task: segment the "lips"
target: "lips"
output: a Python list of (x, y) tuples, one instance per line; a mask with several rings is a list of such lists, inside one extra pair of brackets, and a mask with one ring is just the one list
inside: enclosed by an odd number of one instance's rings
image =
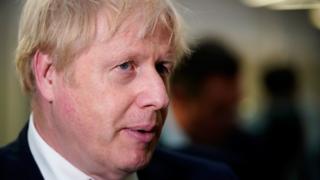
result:
[(132, 138), (138, 141), (139, 142), (145, 143), (149, 143), (153, 140), (157, 133), (157, 126), (153, 125), (149, 124), (151, 125), (141, 125), (132, 127), (124, 128), (123, 130), (126, 134), (127, 135)]

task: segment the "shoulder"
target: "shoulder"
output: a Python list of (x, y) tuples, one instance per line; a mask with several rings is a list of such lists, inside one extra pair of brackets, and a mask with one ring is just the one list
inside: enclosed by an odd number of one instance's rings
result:
[(0, 148), (0, 167), (3, 168), (2, 166), (5, 164), (6, 165), (11, 164), (9, 163), (13, 163), (17, 161), (17, 156), (18, 158), (17, 153), (18, 155), (17, 151), (17, 147), (16, 149), (17, 144), (18, 143), (14, 142), (10, 144)]
[(33, 179), (37, 180), (39, 179), (43, 179), (41, 175), (40, 171), (37, 166), (30, 151), (27, 139), (27, 125), (22, 131), (19, 136), (18, 139), (11, 143), (1, 148), (0, 149), (0, 179), (2, 180), (13, 179)]
[(0, 175), (0, 179), (9, 179), (9, 177), (11, 177), (15, 174), (17, 174), (19, 169), (21, 169), (21, 165), (18, 147), (17, 141), (12, 143), (4, 147), (0, 148), (0, 170), (1, 168)]
[(146, 168), (139, 172), (141, 179), (181, 179), (190, 180), (203, 179), (203, 180), (207, 179), (230, 180), (237, 179), (231, 169), (222, 163), (217, 163), (203, 159), (198, 158), (179, 153), (161, 149), (157, 149), (155, 152), (153, 157), (150, 163)]

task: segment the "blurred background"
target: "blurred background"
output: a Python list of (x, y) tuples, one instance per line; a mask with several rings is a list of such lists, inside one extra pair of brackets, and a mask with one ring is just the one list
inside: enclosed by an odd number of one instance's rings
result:
[[(319, 171), (320, 133), (320, 79), (320, 28), (320, 2), (315, 0), (190, 0), (176, 0), (179, 9), (185, 19), (187, 27), (187, 34), (191, 44), (199, 43), (200, 39), (206, 38), (218, 41), (236, 54), (240, 64), (239, 77), (240, 96), (237, 105), (237, 123), (241, 129), (256, 137), (264, 137), (281, 136), (289, 131), (285, 123), (274, 133), (268, 132), (270, 118), (267, 114), (271, 107), (275, 107), (283, 96), (290, 94), (289, 106), (293, 106), (294, 112), (298, 112), (299, 116), (298, 131), (303, 133), (299, 137), (303, 147), (303, 176), (293, 175), (281, 179), (320, 179)], [(14, 59), (14, 54), (17, 41), (18, 21), (21, 8), (22, 0), (0, 0), (0, 121), (0, 146), (12, 141), (18, 135), (19, 131), (28, 119), (29, 111), (28, 98), (23, 95), (15, 72)], [(163, 144), (179, 144), (181, 140), (170, 127), (176, 118), (171, 109), (163, 132), (162, 139)], [(296, 136), (288, 136), (285, 141), (296, 141)], [(281, 85), (280, 89), (273, 87)], [(288, 88), (292, 87), (292, 93)], [(280, 144), (274, 143), (274, 147)]]

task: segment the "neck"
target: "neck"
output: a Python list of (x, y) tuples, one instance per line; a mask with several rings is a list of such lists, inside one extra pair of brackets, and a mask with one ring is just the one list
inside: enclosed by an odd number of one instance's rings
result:
[[(41, 137), (48, 145), (81, 171), (96, 180), (125, 180), (132, 175), (130, 172), (113, 168), (114, 170), (110, 171), (112, 168), (107, 166), (109, 164), (104, 164), (98, 163), (91, 159), (88, 159), (85, 153), (79, 153), (80, 149), (76, 148), (71, 149), (70, 143), (65, 143), (71, 141), (66, 139), (66, 138), (63, 134), (66, 132), (59, 132), (57, 129), (51, 111), (45, 111), (51, 108), (46, 106), (50, 106), (50, 104), (43, 104), (39, 105), (38, 102), (33, 101), (32, 106), (33, 117), (34, 121), (34, 125), (37, 131)], [(76, 157), (75, 158), (74, 154), (81, 154), (84, 156)], [(69, 150), (65, 150), (65, 147), (69, 147)]]

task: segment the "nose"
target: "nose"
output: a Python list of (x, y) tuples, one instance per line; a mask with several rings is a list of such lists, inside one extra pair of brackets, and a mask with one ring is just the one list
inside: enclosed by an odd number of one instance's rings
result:
[(138, 86), (139, 92), (136, 101), (139, 107), (142, 108), (150, 108), (153, 110), (159, 110), (165, 108), (169, 105), (169, 99), (167, 91), (166, 83), (156, 70), (150, 70), (149, 72), (143, 75), (143, 78), (141, 78), (141, 82), (139, 88)]

